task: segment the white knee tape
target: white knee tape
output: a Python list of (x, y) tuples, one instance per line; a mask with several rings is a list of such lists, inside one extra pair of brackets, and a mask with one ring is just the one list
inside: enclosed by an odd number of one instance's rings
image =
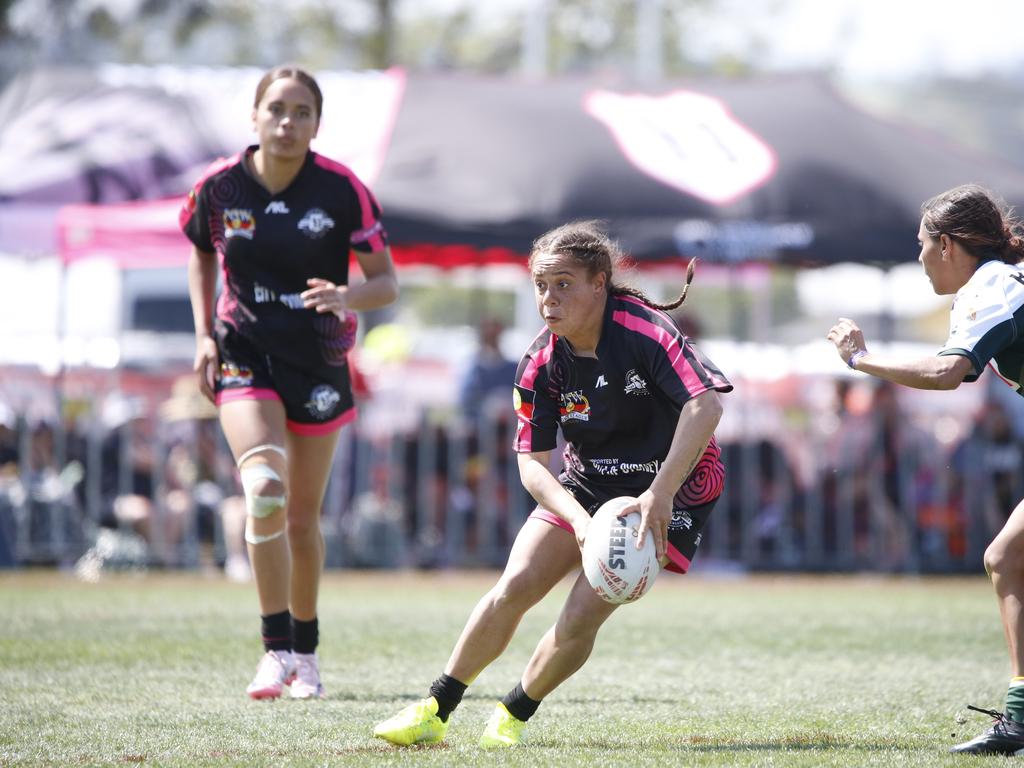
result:
[(258, 453), (268, 451), (276, 452), (287, 459), (287, 452), (283, 447), (272, 444), (260, 444), (244, 452), (237, 460), (236, 465), (241, 467), (245, 460)]
[(281, 477), (274, 468), (267, 464), (256, 464), (241, 466), (250, 456), (263, 451), (273, 451), (285, 455), (284, 449), (278, 446), (267, 444), (257, 446), (245, 452), (238, 460), (241, 483), (243, 488), (247, 514), (245, 533), (245, 539), (248, 543), (256, 545), (275, 540), (285, 533), (284, 527), (270, 534), (257, 534), (254, 530), (254, 519), (266, 518), (283, 509), (287, 498), (283, 495), (265, 495), (256, 493), (256, 487), (262, 479), (282, 483)]
[(246, 519), (245, 534), (244, 538), (246, 542), (256, 545), (268, 542), (277, 539), (285, 533), (283, 528), (273, 533), (265, 535), (256, 534), (253, 529), (253, 524), (254, 518), (250, 516)]
[(281, 482), (281, 478), (273, 468), (265, 464), (257, 464), (240, 468), (241, 483), (243, 488), (247, 511), (250, 516), (262, 518), (270, 515), (285, 505), (286, 500), (284, 496), (277, 496), (259, 495), (255, 493), (255, 486), (261, 480), (268, 480)]

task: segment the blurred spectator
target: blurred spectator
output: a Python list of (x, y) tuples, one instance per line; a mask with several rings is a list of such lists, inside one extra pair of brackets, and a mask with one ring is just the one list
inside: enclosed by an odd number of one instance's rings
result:
[(15, 544), (16, 528), (11, 494), (18, 482), (18, 444), (17, 421), (13, 411), (5, 404), (0, 403), (0, 569), (15, 566)]
[(156, 515), (155, 492), (162, 468), (158, 466), (157, 436), (153, 421), (147, 418), (145, 405), (140, 398), (129, 398), (117, 392), (107, 397), (102, 407), (101, 419), (105, 432), (100, 453), (100, 488), (102, 503), (99, 519), (102, 526), (137, 535), (147, 543), (149, 557), (165, 565), (175, 561), (175, 546), (180, 537), (183, 521)]
[(828, 459), (823, 469), (823, 492), (827, 510), (825, 522), (826, 541), (840, 559), (853, 560), (884, 570), (917, 570), (917, 552), (915, 530), (918, 509), (923, 500), (921, 493), (927, 479), (935, 476), (931, 464), (937, 448), (933, 439), (915, 426), (901, 409), (896, 385), (881, 380), (874, 387), (865, 401), (857, 401), (859, 389), (843, 387), (840, 391), (844, 401), (838, 405), (839, 425), (827, 450)]
[(357, 568), (398, 568), (405, 564), (405, 535), (402, 504), (391, 497), (389, 492), (391, 468), (384, 461), (372, 465), (370, 487), (352, 500), (349, 513), (345, 516), (342, 535), (346, 563)]
[(1003, 528), (1010, 514), (1024, 495), (1024, 447), (1016, 432), (1010, 415), (1002, 401), (993, 398), (986, 401), (976, 415), (971, 432), (954, 450), (951, 463), (952, 477), (950, 492), (951, 500), (958, 513), (956, 519), (959, 524), (952, 533), (958, 532), (962, 526), (970, 526), (976, 535), (971, 538), (982, 548)]
[(483, 318), (478, 333), (478, 348), (470, 365), (463, 375), (459, 385), (458, 405), (467, 419), (474, 421), (483, 414), (491, 412), (495, 405), (511, 410), (511, 394), (518, 362), (506, 358), (501, 352), (500, 341), (505, 326), (495, 318)]
[[(499, 345), (505, 327), (497, 318), (483, 318), (478, 331), (478, 347), (471, 363), (463, 375), (459, 387), (458, 406), (469, 427), (464, 468), (450, 494), (449, 504), (466, 533), (465, 538), (459, 545), (488, 559), (491, 553), (478, 551), (482, 543), (491, 542), (490, 549), (500, 548), (503, 556), (507, 542), (507, 525), (509, 501), (507, 470), (511, 455), (507, 448), (511, 443), (511, 423), (513, 416), (511, 397), (518, 363), (504, 356)], [(477, 530), (483, 525), (488, 526), (487, 531)], [(504, 560), (502, 556), (501, 562), (487, 563), (500, 566)]]
[(251, 574), (244, 539), (246, 511), (233, 460), (227, 450), (221, 448), (215, 406), (201, 395), (194, 375), (186, 375), (174, 381), (171, 397), (160, 406), (159, 415), (171, 433), (160, 503), (164, 506), (169, 521), (182, 521), (181, 530), (175, 531), (179, 548), (183, 531), (189, 521), (194, 521), (199, 548), (198, 557), (201, 566), (212, 567), (215, 563), (215, 548), (218, 519), (222, 528), (225, 556), (223, 565), (226, 577), (234, 581), (249, 581)]
[(17, 419), (13, 410), (4, 403), (0, 403), (0, 476), (5, 476), (17, 473), (18, 455), (18, 442)]
[(724, 506), (711, 517), (708, 539), (720, 542), (724, 551), (744, 556), (744, 537), (752, 537), (746, 544), (755, 562), (767, 562), (790, 567), (800, 565), (803, 540), (802, 519), (799, 515), (804, 507), (793, 467), (783, 448), (767, 437), (748, 442), (721, 444), (721, 456), (728, 477), (728, 489), (723, 495)]
[(48, 421), (40, 421), (30, 428), (27, 447), (27, 454), (19, 464), (17, 477), (9, 487), (8, 497), (15, 519), (16, 554), (20, 559), (37, 564), (59, 564), (69, 557), (82, 537), (81, 520), (74, 494), (84, 475), (83, 466), (77, 461), (68, 462), (62, 467), (58, 466), (55, 448), (55, 429)]

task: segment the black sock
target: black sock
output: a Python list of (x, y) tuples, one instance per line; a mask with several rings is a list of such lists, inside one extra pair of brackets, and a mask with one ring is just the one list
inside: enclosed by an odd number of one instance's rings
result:
[(443, 674), (430, 685), (430, 694), (438, 701), (438, 716), (442, 722), (447, 722), (450, 715), (462, 700), (467, 685), (448, 675)]
[(318, 617), (308, 621), (297, 620), (293, 617), (291, 621), (291, 631), (292, 649), (295, 653), (310, 654), (314, 653), (318, 645)]
[(286, 610), (279, 613), (261, 616), (262, 625), (261, 630), (263, 644), (266, 651), (291, 651), (291, 613)]
[(528, 721), (535, 713), (542, 702), (530, 698), (525, 692), (521, 682), (501, 700), (508, 711), (512, 716), (524, 722)]

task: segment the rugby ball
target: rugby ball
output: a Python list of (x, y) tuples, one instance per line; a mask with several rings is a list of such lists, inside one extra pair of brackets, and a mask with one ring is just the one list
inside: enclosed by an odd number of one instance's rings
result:
[(641, 520), (639, 511), (623, 515), (622, 510), (638, 500), (633, 497), (622, 496), (609, 500), (596, 511), (587, 530), (583, 548), (583, 569), (587, 579), (597, 595), (606, 601), (615, 604), (623, 604), (636, 601), (650, 589), (660, 569), (656, 556), (653, 538), (649, 533), (641, 549), (636, 548)]

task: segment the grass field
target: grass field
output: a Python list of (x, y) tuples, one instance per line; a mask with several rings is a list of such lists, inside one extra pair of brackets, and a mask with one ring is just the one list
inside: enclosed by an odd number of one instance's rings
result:
[(122, 576), (88, 585), (62, 574), (35, 572), (0, 576), (0, 681), (0, 765), (417, 765), (933, 766), (974, 762), (945, 754), (950, 745), (987, 727), (987, 717), (963, 711), (966, 702), (999, 709), (1009, 671), (995, 601), (984, 579), (896, 580), (861, 578), (664, 578), (642, 602), (620, 609), (605, 627), (589, 664), (547, 700), (527, 728), (529, 743), (509, 754), (479, 751), (475, 741), (497, 698), (515, 684), (534, 644), (556, 615), (568, 585), (562, 585), (527, 616), (509, 650), (472, 685), (443, 746), (398, 750), (371, 738), (373, 724), (421, 695), (442, 667), (468, 612), (496, 574), (329, 574), (321, 592), (321, 650), (327, 701), (251, 703), (243, 692), (260, 654), (254, 587), (193, 575)]

